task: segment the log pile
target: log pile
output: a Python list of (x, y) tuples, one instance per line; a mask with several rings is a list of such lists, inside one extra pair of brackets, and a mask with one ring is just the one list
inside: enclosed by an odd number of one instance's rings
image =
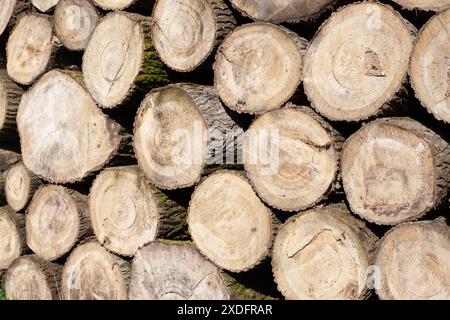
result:
[(448, 224), (450, 175), (450, 0), (395, 0), (391, 1), (309, 0), (188, 0), (6, 0), (0, 3), (0, 285), (11, 300), (260, 299), (450, 299), (450, 229)]

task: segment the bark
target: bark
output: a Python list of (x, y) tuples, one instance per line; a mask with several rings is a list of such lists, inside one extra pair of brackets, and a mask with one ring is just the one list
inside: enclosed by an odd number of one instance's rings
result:
[(8, 75), (6, 70), (0, 68), (0, 142), (16, 142), (20, 139), (18, 137), (16, 119), (17, 111), (23, 91), (23, 90), (12, 81), (10, 79)]

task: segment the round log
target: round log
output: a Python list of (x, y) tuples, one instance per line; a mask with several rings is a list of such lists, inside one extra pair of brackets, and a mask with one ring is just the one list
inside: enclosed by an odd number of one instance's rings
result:
[(368, 221), (379, 224), (394, 225), (399, 223), (418, 219), (435, 207), (446, 197), (450, 181), (450, 164), (448, 160), (450, 155), (450, 145), (435, 133), (414, 120), (407, 118), (387, 118), (373, 121), (365, 126), (347, 140), (344, 146), (341, 161), (343, 186), (352, 211)]
[(27, 14), (20, 18), (9, 37), (6, 48), (7, 64), (7, 72), (11, 79), (23, 85), (30, 85), (51, 66), (53, 54), (59, 44), (57, 39), (53, 37), (53, 26), (48, 16), (36, 14)]
[(140, 170), (136, 165), (126, 167), (115, 167), (106, 169), (99, 174), (94, 182), (89, 195), (89, 206), (93, 230), (98, 240), (109, 250), (120, 255), (129, 256), (134, 256), (137, 250), (158, 237), (166, 239), (187, 238), (186, 232), (181, 231), (187, 229), (186, 222), (186, 209), (169, 200), (162, 192), (148, 183)]
[(37, 190), (27, 210), (26, 221), (26, 237), (28, 246), (31, 250), (46, 260), (51, 261), (55, 260), (61, 257), (71, 250), (76, 243), (92, 233), (89, 217), (87, 198), (79, 193), (61, 186), (49, 185), (41, 187)]
[(274, 242), (272, 262), (274, 277), (280, 291), (287, 299), (303, 300), (328, 299), (363, 299), (368, 297), (369, 292), (367, 287), (368, 269), (370, 265), (370, 253), (374, 248), (376, 241), (376, 236), (366, 227), (364, 223), (352, 217), (349, 211), (344, 204), (335, 204), (306, 211), (291, 218), (280, 228)]
[(9, 77), (6, 70), (0, 68), (0, 141), (5, 142), (15, 141), (19, 139), (18, 138), (16, 120), (17, 111), (23, 91), (20, 87), (13, 82)]
[(450, 300), (450, 289), (448, 283), (450, 276), (450, 229), (443, 218), (433, 221), (426, 221), (411, 223), (405, 223), (390, 230), (380, 241), (375, 260), (375, 265), (379, 268), (380, 286), (376, 288), (376, 292), (380, 299), (387, 300)]
[(267, 256), (272, 243), (275, 224), (271, 211), (266, 207), (257, 196), (245, 176), (239, 172), (225, 170), (216, 172), (204, 180), (196, 189), (192, 196), (188, 211), (188, 224), (191, 237), (200, 251), (219, 267), (234, 272), (241, 272), (249, 270), (258, 264)]
[(129, 299), (134, 300), (186, 300), (190, 299), (195, 300), (228, 300), (230, 297), (228, 290), (221, 276), (220, 270), (210, 262), (203, 257), (192, 245), (180, 244), (168, 244), (160, 242), (152, 242), (137, 251), (132, 263), (132, 273), (129, 291)]
[(122, 10), (130, 6), (135, 0), (93, 0), (94, 3), (101, 8), (107, 10)]
[(231, 0), (231, 2), (236, 9), (240, 11), (243, 15), (258, 21), (262, 21), (278, 23), (283, 22), (296, 22), (308, 20), (315, 18), (328, 7), (336, 1), (334, 0), (316, 0), (312, 1), (308, 0), (287, 0), (279, 1), (241, 0)]
[(174, 70), (182, 72), (192, 71), (204, 62), (223, 40), (225, 36), (234, 29), (236, 22), (230, 10), (223, 0), (193, 0), (188, 2), (164, 0), (158, 0), (152, 14), (152, 35), (155, 47), (164, 63)]
[(243, 153), (244, 164), (248, 176), (255, 190), (262, 199), (272, 207), (286, 211), (299, 211), (311, 207), (325, 198), (330, 191), (334, 189), (337, 182), (338, 160), (339, 154), (344, 138), (326, 122), (309, 108), (288, 104), (285, 108), (268, 112), (255, 120), (245, 135)]
[(122, 138), (120, 134), (121, 127), (102, 113), (91, 97), (80, 84), (73, 78), (59, 70), (52, 70), (43, 76), (22, 98), (17, 117), (18, 130), (20, 135), (23, 160), (25, 164), (32, 172), (48, 181), (56, 183), (66, 183), (80, 181), (90, 173), (103, 167), (117, 151), (120, 145)]
[(134, 148), (138, 162), (148, 179), (157, 187), (168, 190), (189, 187), (198, 182), (208, 165), (221, 165), (230, 158), (234, 164), (235, 146), (235, 138), (239, 139), (243, 135), (243, 131), (229, 115), (213, 87), (195, 85), (191, 84), (179, 84), (153, 90), (146, 97), (139, 108), (134, 127)]
[(228, 107), (240, 113), (258, 114), (279, 108), (293, 95), (300, 83), (302, 78), (303, 53), (307, 44), (306, 40), (301, 38), (293, 32), (283, 27), (267, 23), (251, 23), (237, 28), (225, 38), (218, 50), (214, 67), (214, 78), (215, 86), (221, 98)]
[(7, 299), (12, 300), (60, 300), (60, 277), (61, 267), (60, 265), (48, 262), (36, 255), (26, 255), (15, 260), (7, 271), (5, 279), (5, 290)]
[(124, 12), (114, 12), (105, 16), (94, 30), (84, 53), (82, 68), (85, 83), (92, 95), (101, 106), (107, 108), (114, 108), (126, 101), (136, 89), (146, 92), (153, 88), (167, 83), (167, 75), (154, 49), (150, 34), (150, 18)]
[(360, 121), (392, 109), (390, 102), (394, 102), (397, 94), (407, 80), (407, 73), (414, 42), (415, 28), (388, 5), (371, 2), (364, 2), (347, 6), (335, 12), (322, 26), (309, 47), (305, 57), (304, 84), (305, 92), (312, 105), (316, 110), (327, 118), (334, 121)]
[(23, 210), (27, 206), (36, 190), (39, 188), (42, 183), (41, 179), (30, 171), (26, 167), (23, 163), (18, 163), (10, 168), (7, 172), (5, 178), (4, 187), (6, 200), (8, 204), (14, 211), (18, 212)]
[(130, 275), (130, 267), (128, 262), (110, 253), (98, 243), (94, 241), (89, 241), (79, 246), (71, 253), (64, 266), (62, 272), (62, 295), (65, 300), (126, 300), (128, 295), (127, 292), (127, 286)]
[(31, 0), (32, 3), (34, 7), (36, 7), (39, 11), (43, 12), (47, 12), (48, 11), (57, 5), (60, 0)]
[(406, 9), (413, 10), (417, 9), (427, 11), (436, 11), (438, 12), (446, 10), (446, 9), (450, 8), (450, 0), (392, 0)]
[(9, 22), (14, 12), (15, 5), (17, 0), (11, 0), (7, 1), (3, 1), (0, 5), (0, 35), (2, 34), (8, 25)]
[(450, 49), (450, 39), (449, 35), (450, 25), (450, 9), (435, 16), (427, 22), (420, 32), (417, 41), (412, 57), (410, 69), (411, 83), (416, 93), (416, 95), (429, 112), (433, 114), (438, 119), (450, 123), (450, 68), (448, 54), (447, 54)]
[(85, 50), (92, 33), (97, 25), (100, 17), (94, 5), (88, 0), (61, 0), (56, 7), (54, 15), (55, 32), (56, 36), (60, 39), (63, 45), (70, 50), (78, 51)]
[(9, 206), (0, 207), (0, 270), (8, 268), (13, 261), (21, 255), (26, 246), (24, 229), (25, 227), (25, 219), (23, 214), (15, 213)]
[(14, 152), (7, 150), (0, 149), (0, 205), (2, 205), (6, 203), (6, 199), (4, 189), (4, 185), (6, 173), (9, 168), (13, 165), (17, 163), (21, 160), (21, 156), (18, 154)]

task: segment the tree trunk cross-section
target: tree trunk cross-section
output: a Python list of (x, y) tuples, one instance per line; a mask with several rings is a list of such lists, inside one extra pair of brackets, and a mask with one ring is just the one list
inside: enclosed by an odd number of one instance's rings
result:
[(60, 285), (61, 267), (60, 265), (48, 262), (36, 255), (26, 255), (15, 260), (6, 273), (5, 286), (6, 295), (9, 300), (60, 300)]
[(12, 262), (22, 254), (23, 250), (26, 246), (25, 239), (25, 222), (24, 215), (16, 213), (8, 206), (0, 207), (0, 270), (8, 268)]
[(243, 130), (231, 119), (213, 87), (190, 84), (178, 84), (154, 90), (148, 94), (142, 103), (137, 115), (134, 127), (134, 148), (138, 162), (149, 180), (158, 187), (164, 189), (178, 189), (192, 186), (199, 181), (207, 165), (223, 164), (227, 155), (235, 155), (235, 138), (239, 139), (243, 134)]
[(417, 96), (425, 107), (438, 119), (450, 123), (450, 30), (450, 9), (433, 17), (422, 29), (419, 34), (415, 48), (412, 56), (410, 72), (412, 86), (414, 87)]
[(438, 12), (443, 11), (449, 8), (450, 8), (450, 0), (392, 0), (395, 2), (405, 8), (411, 10), (418, 9), (426, 11), (436, 11)]
[(52, 8), (57, 5), (60, 0), (31, 0), (32, 4), (40, 11), (42, 12), (46, 12), (50, 10)]
[(218, 50), (214, 67), (214, 78), (215, 86), (221, 98), (229, 108), (240, 113), (258, 114), (279, 108), (293, 95), (300, 83), (302, 78), (303, 53), (308, 42), (286, 28), (267, 23), (251, 23), (237, 28), (225, 38)]
[(14, 141), (18, 138), (16, 121), (17, 111), (23, 91), (20, 87), (13, 82), (9, 77), (6, 70), (0, 69), (0, 142), (10, 141)]
[(192, 245), (180, 244), (167, 244), (159, 242), (153, 242), (138, 250), (138, 251), (132, 262), (132, 273), (129, 294), (130, 299), (135, 300), (224, 300), (228, 300), (230, 296), (224, 281), (221, 276), (220, 270), (214, 265), (203, 257)]
[(188, 213), (188, 225), (192, 239), (201, 252), (217, 265), (222, 268), (234, 272), (240, 272), (249, 270), (259, 263), (267, 256), (272, 243), (275, 224), (271, 211), (266, 207), (256, 195), (248, 181), (242, 173), (228, 170), (216, 172), (203, 181), (196, 189), (191, 198)]
[(443, 218), (433, 221), (426, 221), (403, 224), (392, 229), (381, 239), (376, 253), (375, 264), (379, 269), (380, 283), (376, 290), (379, 297), (384, 300), (450, 300), (450, 288), (448, 282), (450, 278), (450, 229)]
[(100, 111), (91, 97), (75, 79), (58, 70), (53, 70), (44, 75), (22, 98), (19, 108), (17, 119), (18, 129), (20, 135), (23, 160), (28, 169), (37, 175), (51, 182), (60, 183), (78, 182), (90, 173), (99, 169), (116, 153), (122, 139), (120, 135), (121, 127), (107, 117)]
[(430, 210), (435, 207), (445, 198), (450, 181), (450, 146), (438, 135), (414, 120), (407, 118), (387, 118), (373, 121), (365, 126), (347, 140), (344, 146), (342, 157), (342, 173), (343, 185), (352, 211), (368, 221), (380, 224), (392, 225), (420, 218)]
[(139, 248), (152, 241), (158, 236), (164, 238), (173, 238), (180, 231), (186, 228), (186, 209), (167, 199), (162, 192), (151, 186), (137, 166), (108, 168), (98, 175), (90, 191), (89, 204), (92, 224), (94, 232), (100, 243), (110, 250), (120, 255), (133, 256)]
[[(122, 10), (126, 8), (132, 4), (132, 3), (137, 0), (92, 0), (95, 4), (103, 9), (108, 10)], [(146, 0), (144, 1), (148, 1), (150, 0)]]
[(21, 156), (18, 154), (14, 152), (7, 150), (0, 149), (0, 206), (6, 203), (6, 200), (4, 190), (5, 177), (7, 172), (11, 166), (17, 163), (21, 160)]
[(315, 109), (330, 120), (339, 121), (356, 121), (363, 120), (376, 115), (388, 108), (406, 80), (410, 57), (413, 48), (415, 28), (389, 6), (372, 2), (365, 2), (344, 7), (333, 14), (329, 20), (323, 24), (307, 51), (305, 58), (304, 81), (305, 92)]
[(13, 14), (15, 5), (17, 0), (8, 0), (6, 1), (2, 1), (0, 5), (0, 35), (3, 33), (9, 22)]
[(79, 246), (71, 253), (64, 266), (62, 272), (61, 290), (63, 298), (67, 300), (126, 300), (128, 296), (127, 291), (127, 287), (130, 276), (130, 267), (128, 262), (110, 253), (98, 243), (95, 241), (88, 241)]
[(42, 183), (41, 179), (37, 176), (27, 169), (23, 163), (18, 163), (10, 168), (6, 173), (4, 185), (5, 185), (5, 196), (8, 204), (14, 211), (18, 212), (23, 210), (27, 206), (36, 190), (37, 190)]
[(232, 4), (244, 15), (259, 21), (274, 22), (297, 22), (317, 17), (319, 13), (334, 2), (336, 0), (316, 0), (312, 1), (308, 0), (272, 0), (268, 1), (254, 0), (231, 0)]
[(340, 134), (309, 108), (288, 104), (285, 108), (269, 112), (257, 118), (245, 135), (244, 143), (243, 156), (246, 172), (253, 186), (261, 198), (272, 207), (287, 211), (300, 211), (312, 206), (324, 198), (332, 188), (337, 178), (338, 164), (338, 154), (344, 139)]
[(370, 230), (366, 228), (364, 223), (352, 217), (349, 211), (344, 204), (335, 204), (319, 208), (312, 209), (291, 218), (280, 228), (274, 243), (272, 263), (275, 280), (281, 293), (288, 299), (308, 300), (313, 299), (362, 299), (367, 297), (368, 291), (366, 286), (370, 261), (369, 253), (375, 249), (376, 237)]
[(235, 26), (236, 22), (230, 10), (222, 0), (200, 0), (182, 1), (160, 0), (157, 2), (152, 15), (152, 36), (154, 40), (155, 47), (164, 63), (174, 70), (185, 72), (191, 71), (205, 61), (211, 53), (223, 39)]
[(31, 250), (43, 258), (49, 261), (55, 260), (70, 251), (79, 240), (92, 233), (90, 225), (88, 208), (86, 197), (75, 191), (60, 186), (48, 185), (40, 188), (35, 194), (27, 210), (26, 221), (26, 233), (27, 243)]
[(85, 49), (93, 31), (97, 25), (99, 20), (99, 15), (96, 9), (89, 0), (61, 0), (56, 7), (54, 15), (55, 19), (55, 31), (56, 35), (61, 41), (66, 48), (77, 51)]
[(7, 55), (7, 71), (12, 80), (24, 85), (29, 85), (42, 74), (46, 71), (50, 64), (53, 53), (57, 45), (57, 41), (53, 36), (53, 27), (52, 23), (48, 17), (44, 15), (34, 14), (28, 14), (19, 19), (8, 40), (6, 49)]

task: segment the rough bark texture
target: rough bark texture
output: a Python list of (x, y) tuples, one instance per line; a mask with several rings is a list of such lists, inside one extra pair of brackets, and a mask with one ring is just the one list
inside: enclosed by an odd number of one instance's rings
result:
[(338, 188), (338, 165), (339, 155), (344, 139), (334, 128), (308, 107), (287, 104), (285, 108), (269, 112), (256, 119), (246, 133), (244, 140), (243, 156), (246, 172), (254, 188), (260, 197), (272, 207), (287, 211), (297, 211), (306, 209), (313, 206), (327, 197), (328, 193)]
[[(157, 1), (152, 16), (152, 34), (156, 48), (163, 62), (171, 68), (177, 71), (184, 72), (192, 71), (204, 62), (218, 46), (222, 42), (226, 35), (232, 31), (236, 25), (236, 21), (226, 3), (221, 0), (193, 0), (188, 3), (162, 0)], [(179, 29), (183, 29), (183, 34), (181, 37)]]
[(6, 297), (10, 300), (58, 300), (61, 298), (60, 293), (61, 266), (60, 265), (48, 262), (36, 255), (26, 255), (15, 260), (8, 270), (5, 277), (5, 285)]
[(0, 269), (7, 269), (13, 261), (26, 251), (25, 230), (25, 220), (23, 215), (15, 212), (8, 206), (0, 207)]
[(208, 166), (219, 166), (229, 162), (234, 163), (238, 142), (243, 134), (243, 130), (229, 115), (212, 87), (189, 84), (178, 84), (154, 90), (143, 101), (137, 115), (134, 126), (134, 148), (138, 162), (148, 179), (155, 185), (160, 188), (169, 190), (190, 187), (198, 182)]
[(378, 269), (379, 282), (376, 291), (381, 300), (450, 300), (450, 289), (447, 282), (450, 277), (450, 229), (443, 218), (436, 220), (402, 224), (392, 229), (380, 240), (376, 254), (375, 264)]
[(18, 137), (16, 119), (17, 111), (23, 91), (20, 87), (15, 84), (9, 77), (6, 70), (0, 68), (0, 142), (18, 142)]
[(89, 211), (87, 203), (87, 197), (75, 191), (61, 186), (48, 185), (40, 188), (35, 194), (27, 210), (26, 221), (26, 234), (28, 246), (37, 254), (46, 260), (51, 261), (56, 260), (71, 250), (77, 243), (86, 237), (92, 235), (92, 231), (89, 216)]
[(342, 157), (342, 173), (343, 185), (352, 211), (370, 222), (392, 225), (418, 219), (440, 204), (446, 196), (450, 181), (450, 145), (438, 135), (418, 122), (408, 118), (387, 118), (373, 121), (365, 126), (347, 140), (344, 146)]
[(368, 269), (377, 238), (364, 224), (351, 216), (350, 212), (344, 204), (334, 204), (309, 210), (292, 217), (280, 228), (275, 240), (272, 258), (273, 269), (275, 280), (281, 293), (288, 299), (363, 299), (368, 297), (369, 291), (366, 285), (368, 276)]

